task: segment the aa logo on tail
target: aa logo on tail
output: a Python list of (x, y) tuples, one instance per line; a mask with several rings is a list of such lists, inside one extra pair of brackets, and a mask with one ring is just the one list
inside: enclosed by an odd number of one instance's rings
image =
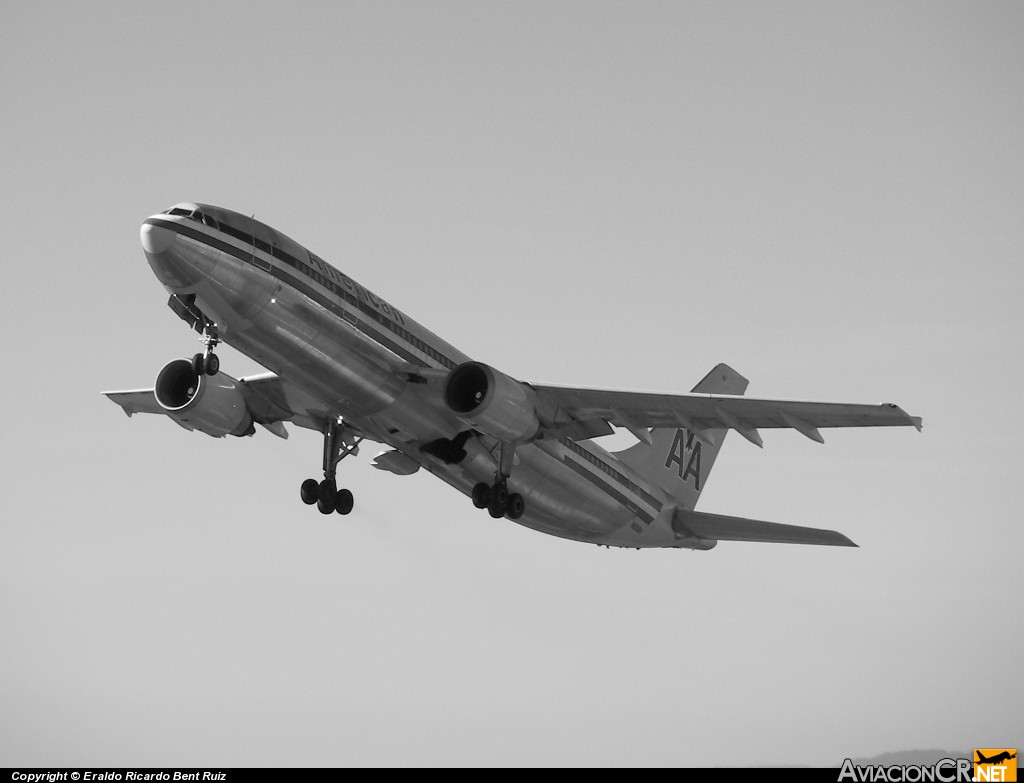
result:
[(995, 781), (999, 783), (1011, 783), (1017, 780), (1017, 756), (1016, 749), (990, 748), (974, 748), (975, 760), (975, 768), (974, 781)]
[(694, 434), (682, 428), (678, 428), (666, 458), (665, 467), (669, 469), (674, 462), (678, 465), (678, 476), (684, 481), (692, 475), (695, 489), (700, 492), (701, 486), (701, 442), (695, 438)]

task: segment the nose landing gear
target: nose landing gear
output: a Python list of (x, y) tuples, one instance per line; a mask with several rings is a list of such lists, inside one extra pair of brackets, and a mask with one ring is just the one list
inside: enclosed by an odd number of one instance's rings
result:
[(212, 352), (220, 342), (216, 324), (207, 320), (204, 330), (204, 334), (201, 340), (206, 346), (204, 352), (195, 354), (192, 358), (191, 365), (193, 373), (197, 375), (205, 374), (211, 376), (215, 375), (219, 370), (220, 363), (218, 357)]
[(320, 482), (312, 478), (305, 480), (300, 487), (300, 497), (306, 505), (316, 505), (321, 514), (328, 515), (334, 512), (345, 515), (352, 511), (354, 504), (353, 493), (347, 489), (338, 489), (336, 481), (336, 468), (338, 463), (347, 456), (358, 454), (358, 445), (362, 438), (356, 438), (352, 430), (344, 426), (339, 418), (332, 418), (327, 421), (324, 428), (324, 452), (323, 461), (324, 479)]

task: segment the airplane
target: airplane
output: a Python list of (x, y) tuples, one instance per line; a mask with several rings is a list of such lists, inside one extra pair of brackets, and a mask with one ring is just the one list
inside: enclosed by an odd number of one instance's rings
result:
[[(254, 435), (256, 425), (287, 439), (286, 423), (322, 434), (322, 476), (301, 482), (300, 499), (326, 515), (353, 511), (353, 493), (337, 486), (337, 466), (366, 440), (386, 447), (372, 466), (402, 476), (425, 470), (469, 497), (476, 508), (553, 536), (610, 547), (711, 550), (719, 540), (857, 546), (837, 531), (714, 514), (694, 509), (727, 433), (731, 430), (760, 447), (760, 429), (788, 428), (822, 444), (821, 427), (923, 426), (895, 404), (870, 405), (747, 398), (747, 379), (726, 364), (718, 364), (686, 395), (566, 387), (522, 382), (464, 354), (382, 298), (284, 234), (248, 215), (212, 205), (186, 202), (146, 218), (139, 234), (148, 265), (170, 295), (169, 308), (198, 333), (205, 348), (190, 358), (171, 359), (158, 373), (153, 387), (103, 393), (127, 413), (162, 413), (184, 428), (214, 437)], [(216, 348), (223, 341), (270, 371), (237, 379), (221, 371)], [(612, 453), (593, 440), (618, 430), (632, 432), (637, 443)]]
[(975, 763), (980, 764), (990, 764), (997, 765), (1005, 761), (1015, 759), (1018, 755), (1004, 750), (990, 758), (986, 758), (981, 752), (976, 750), (976, 754), (978, 758)]

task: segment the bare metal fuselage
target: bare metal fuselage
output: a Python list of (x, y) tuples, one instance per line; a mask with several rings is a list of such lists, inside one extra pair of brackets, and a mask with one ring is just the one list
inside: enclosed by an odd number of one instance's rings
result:
[[(221, 339), (279, 376), (296, 424), (313, 428), (326, 418), (340, 417), (370, 439), (412, 455), (424, 468), (468, 496), (476, 483), (494, 480), (499, 443), (480, 434), (465, 441), (466, 457), (454, 464), (419, 449), (435, 439), (452, 438), (468, 426), (445, 407), (436, 383), (422, 382), (423, 377), (440, 377), (470, 358), (292, 240), (236, 212), (202, 207), (239, 225), (244, 222), (267, 241), (249, 243), (218, 228), (175, 214), (155, 214), (142, 225), (141, 238), (150, 266), (167, 290), (179, 296), (193, 296), (201, 311), (217, 324)], [(672, 528), (667, 494), (596, 444), (564, 438), (545, 438), (517, 445), (509, 485), (526, 500), (526, 513), (516, 522), (530, 528), (561, 537), (598, 544), (632, 547), (705, 547), (703, 541), (682, 539)], [(410, 382), (414, 370), (421, 382)]]

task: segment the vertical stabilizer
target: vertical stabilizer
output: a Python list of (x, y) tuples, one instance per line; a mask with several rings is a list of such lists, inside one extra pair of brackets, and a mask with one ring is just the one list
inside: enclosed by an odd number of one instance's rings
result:
[[(683, 424), (675, 428), (657, 428), (650, 430), (652, 444), (639, 443), (626, 450), (615, 453), (616, 457), (664, 489), (679, 502), (679, 508), (690, 510), (694, 508), (727, 433), (728, 429), (697, 430)], [(725, 364), (719, 364), (693, 388), (692, 393), (742, 395), (748, 386), (748, 380)]]

